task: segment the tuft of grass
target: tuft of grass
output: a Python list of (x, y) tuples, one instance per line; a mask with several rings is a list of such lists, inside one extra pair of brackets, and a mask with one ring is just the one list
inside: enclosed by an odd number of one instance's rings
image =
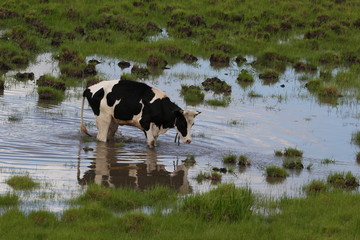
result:
[(14, 206), (19, 204), (20, 200), (19, 201), (19, 196), (13, 193), (7, 193), (3, 195), (0, 195), (0, 207)]
[(240, 82), (248, 83), (252, 83), (254, 82), (254, 78), (252, 74), (247, 70), (246, 69), (242, 69), (237, 78), (237, 81)]
[(252, 90), (246, 95), (250, 98), (260, 98), (264, 96), (260, 94), (255, 92), (256, 91)]
[(199, 217), (207, 221), (220, 221), (233, 222), (250, 218), (252, 214), (252, 209), (254, 202), (254, 196), (250, 189), (242, 188), (237, 188), (232, 184), (224, 184), (206, 193), (192, 195), (185, 198), (182, 205), (182, 210), (191, 215), (195, 217)]
[(6, 180), (6, 183), (14, 189), (17, 190), (31, 190), (39, 186), (40, 184), (34, 181), (30, 176), (26, 175), (22, 176), (14, 176)]
[(308, 195), (316, 194), (320, 193), (324, 193), (324, 192), (328, 191), (328, 184), (327, 186), (326, 182), (319, 180), (313, 180), (307, 185), (303, 187), (303, 189), (306, 193)]
[(183, 96), (186, 103), (191, 105), (195, 105), (199, 104), (204, 100), (205, 94), (201, 92), (201, 88), (199, 86), (189, 85), (191, 86), (185, 85), (181, 85), (181, 95)]
[(295, 148), (285, 148), (284, 153), (283, 152), (284, 156), (289, 157), (302, 157), (303, 155), (303, 151), (299, 150)]
[(277, 157), (283, 156), (283, 152), (280, 150), (274, 150), (274, 152), (275, 156), (279, 156)]
[(212, 183), (215, 184), (219, 183), (222, 179), (222, 175), (220, 173), (214, 172), (208, 173), (200, 171), (200, 172), (196, 177), (197, 182), (201, 183), (205, 180), (211, 180)]
[(8, 117), (8, 121), (13, 122), (18, 122), (22, 120), (22, 116), (16, 115), (12, 115)]
[(283, 167), (289, 169), (302, 169), (304, 168), (304, 164), (303, 166), (301, 158), (295, 158), (291, 157), (291, 158), (288, 157), (284, 159), (283, 163)]
[(134, 74), (123, 73), (120, 78), (120, 80), (126, 80), (135, 81), (137, 80), (137, 76)]
[(0, 91), (4, 90), (5, 86), (5, 81), (1, 75), (0, 77)]
[(229, 155), (223, 157), (223, 162), (226, 164), (235, 164), (237, 161), (237, 156), (233, 154), (229, 154)]
[(285, 178), (289, 176), (289, 175), (285, 169), (280, 167), (274, 166), (269, 166), (265, 168), (266, 172), (266, 176), (269, 178)]
[(321, 163), (322, 164), (334, 164), (335, 162), (335, 160), (327, 158), (326, 158), (322, 160)]
[(238, 165), (241, 166), (245, 166), (243, 167), (247, 166), (250, 166), (251, 164), (251, 163), (246, 155), (241, 155), (240, 154), (239, 159)]
[(357, 152), (356, 157), (357, 164), (358, 163), (360, 163), (360, 152)]
[(211, 99), (204, 101), (209, 105), (214, 106), (227, 107), (230, 103), (231, 99), (228, 97), (221, 97), (223, 98)]
[(359, 186), (359, 182), (357, 178), (350, 172), (345, 173), (336, 173), (330, 174), (327, 178), (327, 182), (331, 185), (337, 188), (352, 189), (353, 189)]
[(360, 131), (358, 131), (352, 134), (352, 139), (351, 139), (353, 143), (354, 143), (359, 146), (360, 146)]
[(40, 76), (36, 83), (39, 87), (51, 87), (55, 89), (62, 90), (64, 91), (66, 89), (65, 82), (62, 80), (53, 76), (49, 75), (50, 74), (47, 74)]
[(64, 96), (64, 92), (60, 90), (56, 89), (52, 87), (38, 87), (38, 91), (37, 89), (39, 95), (39, 99), (46, 100), (55, 100), (59, 101), (63, 100)]
[(54, 227), (59, 223), (55, 214), (44, 210), (38, 210), (40, 211), (36, 211), (30, 212), (28, 217), (37, 225), (43, 227)]
[(182, 160), (183, 163), (188, 166), (194, 166), (192, 165), (196, 164), (195, 156), (193, 155), (188, 155), (185, 160)]

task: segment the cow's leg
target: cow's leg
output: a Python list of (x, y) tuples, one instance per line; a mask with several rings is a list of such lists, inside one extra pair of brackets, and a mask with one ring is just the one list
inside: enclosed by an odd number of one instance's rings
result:
[(100, 115), (96, 117), (96, 124), (98, 131), (97, 138), (99, 141), (106, 142), (109, 130), (109, 129), (112, 119), (111, 115), (100, 113)]
[(109, 139), (113, 138), (117, 130), (119, 125), (112, 119), (112, 122), (111, 120), (108, 132), (108, 139)]
[(145, 132), (145, 135), (147, 140), (147, 144), (149, 148), (154, 148), (156, 140), (154, 136), (153, 135), (151, 128), (147, 131), (143, 131)]

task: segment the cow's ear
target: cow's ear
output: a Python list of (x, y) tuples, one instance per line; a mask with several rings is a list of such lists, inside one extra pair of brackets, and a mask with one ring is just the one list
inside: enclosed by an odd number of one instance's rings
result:
[(174, 110), (174, 114), (176, 118), (177, 116), (177, 118), (183, 116), (184, 110), (180, 109), (176, 110)]

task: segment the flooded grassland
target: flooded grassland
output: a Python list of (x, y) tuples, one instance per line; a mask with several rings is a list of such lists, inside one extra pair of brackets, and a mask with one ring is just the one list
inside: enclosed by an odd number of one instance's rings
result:
[[(22, 193), (24, 209), (46, 208), (56, 212), (62, 211), (67, 205), (66, 200), (78, 195), (82, 191), (84, 186), (94, 183), (112, 187), (128, 186), (138, 189), (145, 189), (159, 184), (173, 187), (181, 193), (202, 192), (213, 188), (220, 181), (200, 180), (196, 177), (201, 173), (208, 173), (226, 168), (226, 172), (220, 172), (222, 183), (231, 182), (238, 186), (248, 186), (253, 192), (270, 196), (303, 196), (302, 187), (315, 179), (324, 180), (330, 173), (351, 171), (357, 178), (360, 172), (356, 157), (359, 147), (352, 140), (352, 136), (359, 128), (360, 115), (356, 98), (345, 95), (329, 102), (306, 89), (304, 78), (316, 78), (320, 74), (317, 70), (311, 73), (297, 72), (289, 65), (277, 80), (269, 82), (259, 78), (258, 73), (251, 63), (256, 59), (248, 55), (244, 64), (237, 64), (233, 58), (228, 66), (220, 68), (213, 67), (208, 59), (200, 59), (192, 64), (180, 62), (161, 70), (156, 74), (139, 80), (165, 91), (175, 103), (184, 108), (195, 109), (202, 112), (197, 118), (193, 130), (193, 142), (188, 145), (174, 143), (175, 133), (173, 129), (164, 135), (160, 136), (158, 146), (154, 149), (147, 149), (143, 132), (133, 127), (120, 127), (114, 141), (101, 143), (80, 133), (79, 128), (82, 94), (86, 83), (80, 81), (77, 86), (67, 87), (63, 101), (47, 101), (38, 98), (36, 82), (43, 74), (60, 75), (58, 61), (49, 53), (38, 55), (36, 60), (24, 69), (8, 72), (4, 75), (5, 88), (0, 97), (0, 159), (1, 169), (0, 190), (3, 195), (11, 190), (5, 180), (15, 175), (28, 174), (41, 183), (41, 189), (30, 193)], [(287, 170), (289, 177), (280, 181), (269, 181), (265, 173), (266, 166), (283, 166), (284, 156), (275, 156), (275, 151), (282, 151), (287, 148), (295, 148), (303, 151), (302, 162), (305, 168), (298, 170)], [(95, 59), (101, 62), (95, 66), (99, 76), (103, 79), (119, 79), (122, 75), (130, 74), (133, 65), (143, 65), (132, 61), (129, 68), (119, 68), (119, 59), (94, 55), (86, 58), (87, 61)], [(187, 104), (181, 93), (181, 85), (200, 85), (205, 99), (198, 104)], [(216, 93), (204, 90), (202, 82), (215, 76), (231, 86), (231, 94)], [(228, 155), (246, 156), (252, 165), (244, 167), (229, 163), (224, 163), (223, 158)], [(92, 110), (88, 106), (85, 111), (85, 121), (90, 132), (95, 136), (96, 130)], [(253, 83), (244, 85), (238, 82), (238, 74), (244, 69), (251, 73), (254, 79)], [(14, 76), (19, 72), (34, 72), (34, 80), (16, 80)], [(207, 100), (226, 98), (226, 106), (211, 106)], [(195, 159), (196, 163), (188, 164), (187, 159)], [(331, 73), (335, 75), (342, 69), (336, 69)]]

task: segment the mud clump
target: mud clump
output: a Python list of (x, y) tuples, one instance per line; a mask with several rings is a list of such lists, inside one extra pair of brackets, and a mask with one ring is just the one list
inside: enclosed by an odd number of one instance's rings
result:
[(64, 82), (52, 76), (46, 74), (41, 76), (40, 76), (36, 83), (37, 83), (38, 86), (43, 87), (49, 87), (60, 90), (65, 91), (66, 87)]
[(229, 66), (230, 61), (230, 57), (226, 55), (220, 54), (212, 54), (210, 58), (210, 65), (213, 67), (225, 67)]
[(18, 14), (16, 12), (6, 9), (0, 9), (0, 19), (6, 19), (11, 18), (18, 17)]
[(305, 39), (314, 39), (323, 38), (327, 37), (327, 34), (324, 32), (320, 30), (315, 30), (311, 31), (308, 31), (304, 36)]
[(203, 86), (205, 91), (207, 91), (211, 90), (215, 92), (216, 93), (231, 94), (231, 86), (224, 81), (223, 81), (216, 77), (212, 77), (214, 78), (207, 78), (203, 83), (202, 81), (202, 86)]
[(197, 59), (194, 55), (187, 53), (183, 55), (181, 59), (186, 63), (193, 63), (197, 61), (198, 61), (198, 57)]
[(5, 72), (9, 71), (10, 69), (11, 71), (11, 67), (6, 63), (2, 61), (0, 61), (0, 71)]
[(124, 61), (120, 61), (118, 64), (118, 66), (122, 69), (124, 69), (129, 67), (132, 65), (128, 62)]
[(241, 65), (247, 62), (246, 58), (241, 56), (237, 56), (235, 60), (236, 63), (238, 63), (236, 64), (240, 66)]
[(279, 74), (277, 72), (270, 70), (268, 70), (263, 73), (259, 74), (259, 78), (265, 81), (274, 82), (272, 81), (277, 81), (279, 78)]
[(95, 64), (89, 63), (91, 64), (86, 65), (86, 68), (85, 66), (83, 73), (84, 71), (84, 75), (85, 77), (90, 76), (95, 76), (97, 73), (96, 68), (96, 64)]
[(33, 72), (27, 73), (28, 72), (20, 73), (20, 72), (16, 74), (15, 77), (16, 79), (21, 80), (25, 80), (29, 79), (30, 80), (34, 80), (34, 74)]
[(137, 65), (134, 65), (131, 70), (131, 73), (135, 75), (140, 78), (147, 78), (150, 74), (149, 70), (147, 68), (141, 67)]
[(146, 24), (146, 29), (150, 31), (161, 32), (162, 32), (162, 29), (159, 27), (154, 23), (150, 21)]
[(317, 70), (317, 67), (310, 64), (299, 62), (297, 62), (297, 63), (293, 65), (293, 69), (294, 68), (296, 72), (313, 72)]
[(165, 68), (168, 63), (163, 57), (154, 55), (150, 55), (148, 58), (147, 63), (146, 63), (148, 67), (155, 68)]

